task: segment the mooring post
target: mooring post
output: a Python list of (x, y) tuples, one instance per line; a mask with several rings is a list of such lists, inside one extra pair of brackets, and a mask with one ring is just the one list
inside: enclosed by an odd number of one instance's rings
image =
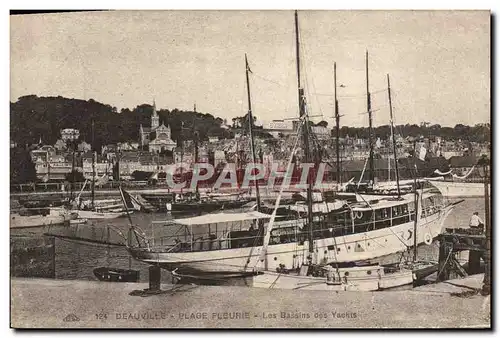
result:
[(469, 252), (468, 265), (468, 271), (467, 271), (469, 275), (481, 273), (480, 264), (480, 262), (482, 254), (480, 251), (474, 250), (470, 250)]
[(152, 291), (159, 291), (161, 287), (161, 269), (159, 266), (155, 265), (149, 267), (149, 290)]
[(437, 280), (440, 281), (444, 281), (449, 279), (449, 261), (451, 258), (452, 245), (446, 241), (446, 236), (441, 235), (440, 239), (439, 254), (439, 266)]

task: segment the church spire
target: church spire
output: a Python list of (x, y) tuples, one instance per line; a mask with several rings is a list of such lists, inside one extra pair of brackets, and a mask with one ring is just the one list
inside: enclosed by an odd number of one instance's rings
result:
[(155, 100), (153, 100), (153, 111), (151, 119), (151, 129), (153, 130), (159, 127), (159, 117), (156, 108)]
[(153, 115), (157, 115), (157, 113), (155, 101), (153, 98)]

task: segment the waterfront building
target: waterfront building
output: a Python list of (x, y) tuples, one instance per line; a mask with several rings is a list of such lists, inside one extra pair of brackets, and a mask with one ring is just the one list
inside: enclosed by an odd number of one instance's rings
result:
[(123, 179), (128, 180), (133, 178), (133, 173), (137, 171), (140, 172), (147, 172), (152, 173), (165, 171), (168, 169), (167, 166), (173, 163), (173, 158), (159, 154), (155, 154), (150, 152), (140, 151), (132, 151), (128, 152), (123, 152), (119, 158), (119, 168), (120, 178)]
[[(113, 164), (105, 157), (98, 155), (95, 164), (95, 170), (96, 180), (105, 176), (112, 176)], [(93, 152), (88, 152), (82, 155), (82, 161), (83, 175), (85, 179), (92, 180), (93, 176), (93, 171), (92, 162)]]
[[(41, 180), (45, 182), (52, 181), (61, 181), (65, 180), (67, 174), (71, 173), (72, 169), (72, 159), (71, 155), (67, 154), (58, 154), (50, 152), (45, 152), (46, 157), (45, 159), (41, 156), (36, 158), (35, 167), (37, 179)], [(75, 167), (75, 171), (79, 169)]]

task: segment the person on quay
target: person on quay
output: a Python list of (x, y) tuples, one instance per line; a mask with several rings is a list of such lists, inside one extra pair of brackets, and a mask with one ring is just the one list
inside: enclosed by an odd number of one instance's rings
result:
[(484, 227), (484, 223), (480, 217), (479, 218), (478, 212), (474, 212), (470, 219), (469, 226), (474, 229), (479, 229)]

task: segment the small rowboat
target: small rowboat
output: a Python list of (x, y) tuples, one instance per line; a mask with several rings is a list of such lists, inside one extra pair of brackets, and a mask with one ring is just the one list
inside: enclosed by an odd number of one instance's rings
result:
[(108, 282), (138, 282), (140, 275), (140, 271), (137, 270), (123, 269), (107, 267), (100, 267), (93, 270), (94, 274), (98, 280)]
[(80, 218), (78, 219), (70, 220), (69, 223), (71, 225), (84, 224), (88, 222), (88, 219), (84, 218)]

